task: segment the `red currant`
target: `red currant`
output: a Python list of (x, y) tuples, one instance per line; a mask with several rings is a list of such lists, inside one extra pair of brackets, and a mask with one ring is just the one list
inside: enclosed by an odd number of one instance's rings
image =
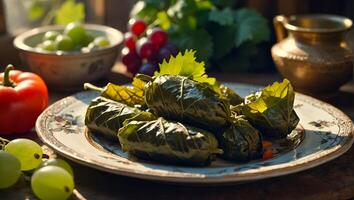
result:
[(168, 38), (167, 33), (160, 28), (152, 28), (154, 29), (149, 29), (147, 32), (148, 37), (151, 42), (158, 48), (159, 48), (165, 44), (167, 42)]
[(139, 19), (133, 19), (135, 18), (131, 19), (130, 19), (128, 23), (128, 28), (134, 35), (139, 36), (144, 32), (147, 26), (145, 22), (143, 20)]
[(131, 33), (132, 32), (128, 32), (124, 34), (124, 45), (130, 49), (130, 50), (134, 50), (135, 49), (136, 41), (137, 40), (136, 36)]
[(136, 52), (135, 50), (130, 50), (130, 49), (126, 47), (122, 49), (122, 62), (125, 66), (126, 65), (128, 71), (134, 74), (136, 74), (138, 71), (142, 63), (142, 60)]
[(155, 45), (146, 38), (141, 38), (137, 43), (137, 51), (140, 56), (140, 57), (148, 59), (152, 59), (156, 56), (157, 52)]

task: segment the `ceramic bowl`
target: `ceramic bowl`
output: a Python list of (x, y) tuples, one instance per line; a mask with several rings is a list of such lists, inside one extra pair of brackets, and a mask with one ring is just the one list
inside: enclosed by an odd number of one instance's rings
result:
[(93, 82), (103, 77), (111, 68), (114, 64), (116, 60), (121, 42), (124, 40), (121, 32), (115, 29), (103, 25), (85, 24), (84, 27), (88, 33), (94, 36), (104, 36), (108, 38), (110, 42), (109, 46), (88, 52), (74, 51), (56, 51), (54, 52), (44, 51), (36, 47), (41, 41), (44, 34), (48, 31), (63, 31), (65, 27), (56, 25), (36, 28), (23, 33), (16, 37), (14, 41), (14, 45), (19, 51), (20, 56), (25, 65), (29, 67), (34, 72), (42, 77), (50, 88), (56, 90), (77, 90), (83, 87), (84, 82)]

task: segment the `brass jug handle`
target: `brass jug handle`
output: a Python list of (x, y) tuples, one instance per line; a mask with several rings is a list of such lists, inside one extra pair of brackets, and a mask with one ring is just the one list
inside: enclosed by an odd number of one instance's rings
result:
[(273, 23), (275, 30), (276, 37), (278, 42), (286, 38), (287, 34), (286, 30), (284, 26), (285, 23), (287, 23), (287, 17), (286, 17), (283, 15), (278, 15), (273, 18)]

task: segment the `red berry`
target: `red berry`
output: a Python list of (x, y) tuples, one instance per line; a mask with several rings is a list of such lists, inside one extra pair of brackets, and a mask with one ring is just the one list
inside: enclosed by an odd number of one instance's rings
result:
[(139, 36), (144, 32), (147, 26), (145, 22), (143, 20), (139, 19), (133, 19), (135, 18), (131, 19), (130, 19), (128, 23), (128, 28), (134, 35)]
[(159, 48), (164, 45), (165, 45), (168, 39), (167, 33), (160, 28), (152, 28), (154, 29), (149, 29), (147, 32), (148, 37), (151, 42), (158, 48)]
[(135, 50), (131, 50), (126, 47), (122, 49), (122, 62), (125, 66), (126, 65), (128, 71), (134, 74), (136, 74), (138, 71), (142, 63), (142, 60), (136, 52)]
[(148, 59), (152, 59), (156, 56), (157, 52), (155, 45), (146, 38), (141, 38), (137, 43), (137, 51), (140, 56), (140, 57)]
[(124, 34), (124, 45), (130, 49), (130, 50), (134, 50), (135, 49), (136, 41), (137, 40), (136, 36), (131, 33), (132, 32), (128, 32)]

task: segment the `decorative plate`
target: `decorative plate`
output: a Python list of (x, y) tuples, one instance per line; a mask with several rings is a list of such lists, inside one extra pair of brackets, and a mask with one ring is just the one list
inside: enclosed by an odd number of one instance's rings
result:
[[(84, 124), (84, 115), (89, 102), (99, 94), (92, 92), (81, 92), (58, 101), (45, 110), (37, 120), (36, 128), (38, 135), (44, 143), (51, 147), (57, 152), (66, 157), (81, 164), (101, 170), (121, 175), (159, 181), (179, 183), (210, 184), (251, 181), (288, 174), (308, 169), (329, 161), (345, 153), (351, 146), (353, 142), (353, 123), (346, 115), (336, 108), (328, 104), (310, 97), (297, 93), (295, 100), (295, 109), (300, 119), (299, 126), (291, 133), (287, 139), (275, 142), (273, 149), (276, 153), (272, 159), (266, 160), (258, 160), (247, 163), (232, 163), (221, 160), (217, 160), (207, 167), (189, 167), (163, 164), (156, 162), (140, 160), (122, 152), (117, 142), (107, 140), (94, 133), (88, 132)], [(260, 87), (238, 84), (226, 84), (241, 95), (246, 95), (253, 91), (257, 91)]]

